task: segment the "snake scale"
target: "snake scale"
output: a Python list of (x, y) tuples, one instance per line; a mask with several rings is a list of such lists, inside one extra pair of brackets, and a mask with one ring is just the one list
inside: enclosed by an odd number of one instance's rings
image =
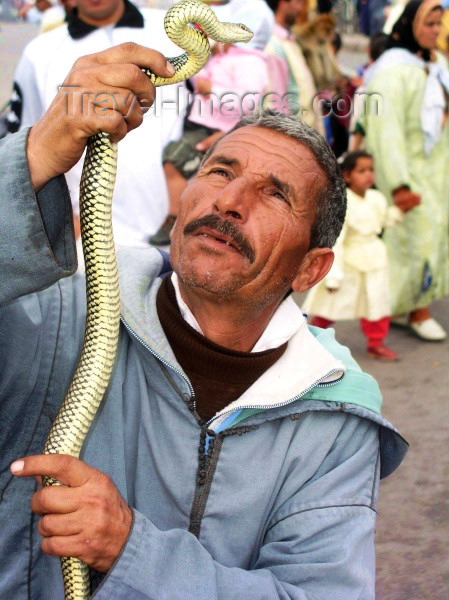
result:
[[(68, 390), (45, 443), (44, 454), (59, 453), (79, 457), (81, 448), (108, 385), (114, 366), (118, 342), (120, 315), (120, 305), (118, 275), (113, 238), (111, 212), (117, 160), (117, 145), (112, 143), (108, 134), (100, 133), (89, 138), (80, 186), (80, 209), (82, 240), (86, 271), (87, 314), (83, 345), (79, 361)], [(245, 25), (219, 22), (211, 8), (200, 0), (181, 0), (166, 13), (164, 25), (168, 37), (186, 53), (168, 59), (175, 68), (175, 75), (169, 78), (160, 77), (147, 69), (142, 69), (156, 87), (183, 81), (198, 72), (207, 62), (210, 52), (208, 37), (223, 43), (248, 42), (253, 34)], [(90, 579), (88, 566), (76, 558), (64, 557), (61, 562), (66, 600), (85, 600), (90, 597)], [(61, 485), (55, 479), (46, 476), (44, 485)], [(189, 25), (194, 23), (200, 25), (202, 31)]]

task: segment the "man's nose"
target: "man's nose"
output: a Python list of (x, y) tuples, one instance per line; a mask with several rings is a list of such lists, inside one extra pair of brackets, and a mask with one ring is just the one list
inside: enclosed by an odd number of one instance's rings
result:
[(250, 207), (254, 191), (248, 180), (243, 177), (237, 177), (225, 185), (217, 194), (215, 198), (214, 203), (216, 210), (223, 216), (231, 217), (240, 221), (246, 221)]

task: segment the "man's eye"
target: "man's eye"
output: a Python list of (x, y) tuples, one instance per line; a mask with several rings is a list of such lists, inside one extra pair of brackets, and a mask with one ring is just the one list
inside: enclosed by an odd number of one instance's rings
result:
[(229, 176), (229, 172), (225, 169), (217, 167), (210, 170), (210, 173), (217, 174), (224, 177), (228, 177)]
[(278, 189), (275, 189), (270, 192), (272, 196), (273, 196), (289, 204), (290, 204), (289, 198), (282, 192)]

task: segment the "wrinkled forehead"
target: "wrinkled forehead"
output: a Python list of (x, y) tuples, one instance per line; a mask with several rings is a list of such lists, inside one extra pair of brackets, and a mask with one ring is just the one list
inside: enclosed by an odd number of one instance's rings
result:
[(256, 125), (249, 125), (240, 128), (226, 135), (218, 141), (205, 163), (226, 159), (234, 162), (237, 168), (244, 170), (253, 176), (268, 177), (273, 176), (286, 180), (287, 184), (293, 187), (297, 193), (302, 196), (326, 187), (327, 179), (323, 169), (317, 160), (314, 154), (307, 145), (292, 137), (280, 132)]

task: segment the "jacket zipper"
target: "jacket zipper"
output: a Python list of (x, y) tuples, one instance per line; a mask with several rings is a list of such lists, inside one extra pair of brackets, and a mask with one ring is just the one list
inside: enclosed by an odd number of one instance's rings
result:
[(218, 418), (228, 415), (237, 410), (254, 409), (264, 409), (279, 408), (287, 405), (299, 399), (305, 395), (311, 390), (319, 385), (321, 387), (330, 387), (338, 383), (342, 379), (343, 375), (334, 381), (326, 383), (320, 383), (325, 379), (334, 373), (339, 371), (339, 369), (334, 369), (316, 381), (296, 396), (282, 403), (272, 404), (268, 407), (263, 405), (247, 405), (239, 406), (214, 416), (213, 418), (208, 421), (206, 425), (208, 427)]
[(200, 438), (199, 455), (199, 460), (194, 498), (190, 515), (189, 531), (198, 538), (200, 534), (202, 520), (210, 491), (223, 442), (225, 437), (236, 434), (240, 436), (251, 431), (259, 429), (259, 425), (244, 426), (232, 428), (218, 434), (208, 429), (206, 424), (201, 432)]
[(193, 499), (189, 522), (189, 531), (198, 538), (200, 533), (202, 519), (207, 501), (221, 448), (223, 440), (221, 436), (216, 436), (214, 432), (207, 430), (206, 424), (202, 429), (200, 435), (200, 441), (198, 451), (198, 465), (196, 477), (194, 497)]
[(178, 374), (182, 377), (187, 384), (190, 390), (193, 409), (196, 410), (195, 392), (191, 384), (181, 371), (168, 362), (160, 356), (132, 329), (128, 325), (122, 317), (121, 320), (125, 327), (132, 336), (136, 339), (156, 358), (164, 365)]
[[(217, 417), (214, 417), (201, 427), (199, 448), (198, 465), (195, 484), (195, 489), (189, 523), (189, 531), (198, 538), (200, 533), (201, 524), (224, 437), (229, 434), (242, 434), (259, 427), (255, 426), (245, 426), (230, 428), (228, 432), (217, 433), (208, 427)], [(191, 407), (187, 402), (189, 409), (196, 411), (195, 393), (191, 384), (181, 371), (169, 363), (152, 350), (148, 344), (137, 334), (132, 330), (122, 318), (122, 322), (130, 334), (136, 339), (156, 358), (164, 365), (179, 374), (188, 384), (191, 394)], [(272, 405), (268, 408), (276, 408), (284, 406), (302, 397), (317, 385), (327, 387), (336, 384), (341, 378), (329, 383), (320, 383), (338, 370), (334, 369), (329, 372), (311, 385), (300, 394), (285, 402)], [(220, 417), (238, 410), (249, 408), (266, 409), (266, 406), (241, 406), (220, 414)]]

